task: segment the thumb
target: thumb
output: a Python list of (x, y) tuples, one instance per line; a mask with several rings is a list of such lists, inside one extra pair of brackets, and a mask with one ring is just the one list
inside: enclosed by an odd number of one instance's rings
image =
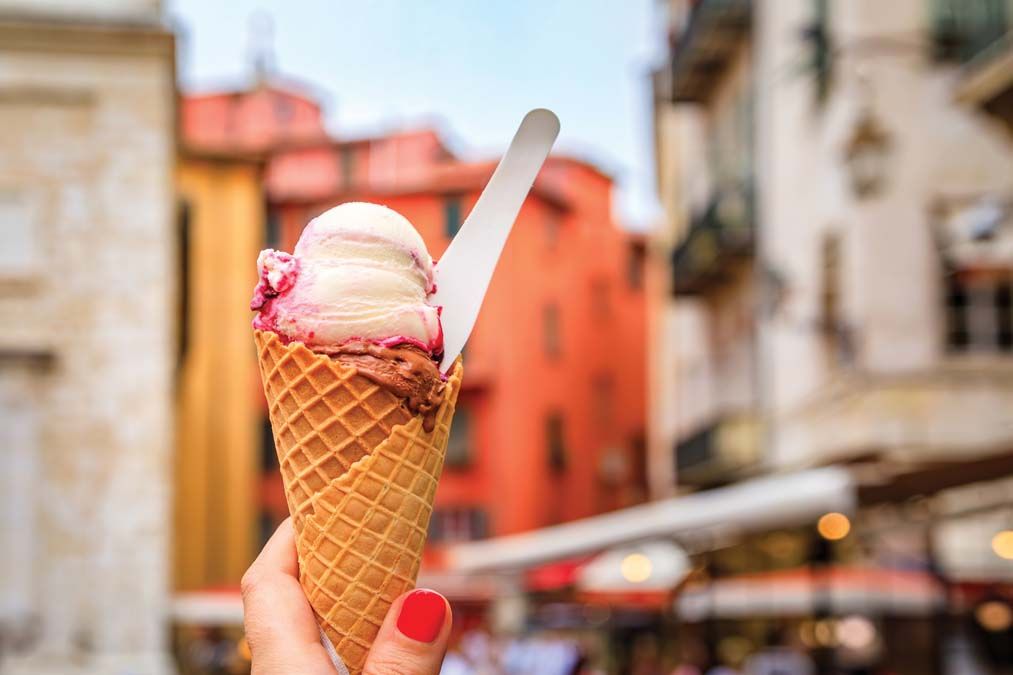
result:
[(444, 597), (432, 590), (417, 589), (399, 597), (392, 605), (375, 641), (365, 664), (363, 675), (439, 675), (447, 645), (452, 621), (449, 605)]

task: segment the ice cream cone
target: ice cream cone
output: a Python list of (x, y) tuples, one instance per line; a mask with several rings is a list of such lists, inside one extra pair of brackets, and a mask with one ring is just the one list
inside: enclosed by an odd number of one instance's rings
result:
[(438, 479), (441, 471), (462, 374), (460, 361), (453, 367), (433, 431), (424, 432), (421, 415), (412, 415), (396, 395), (358, 374), (355, 368), (313, 352), (300, 343), (284, 344), (274, 332), (254, 331), (259, 359), (286, 495), (293, 520), (300, 567), (300, 582), (323, 630), (352, 675), (361, 672), (366, 656), (392, 601), (415, 585)]

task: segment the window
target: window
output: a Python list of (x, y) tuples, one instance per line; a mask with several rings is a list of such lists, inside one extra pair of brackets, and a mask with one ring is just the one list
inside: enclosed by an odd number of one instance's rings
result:
[(755, 118), (755, 90), (753, 80), (748, 78), (737, 83), (731, 93), (727, 104), (718, 107), (710, 113), (707, 129), (707, 162), (715, 193), (737, 192), (748, 188), (752, 180), (754, 160), (753, 126)]
[(965, 286), (953, 277), (948, 279), (946, 303), (946, 340), (947, 348), (951, 351), (965, 351), (969, 343), (969, 337), (967, 321), (968, 305), (968, 298)]
[(430, 520), (429, 529), (429, 540), (434, 543), (453, 543), (470, 541), (484, 538), (488, 536), (488, 519), (486, 514), (482, 509), (475, 507), (445, 507), (435, 509)]
[(559, 241), (562, 217), (561, 213), (555, 209), (549, 209), (546, 214), (545, 225), (546, 240), (550, 248), (555, 248)]
[(471, 462), (471, 415), (469, 409), (458, 406), (451, 429), (447, 447), (445, 463), (449, 467), (465, 467)]
[(855, 356), (855, 349), (852, 339), (852, 334), (842, 314), (840, 281), (842, 272), (840, 235), (834, 233), (826, 235), (822, 243), (822, 264), (820, 288), (820, 328), (822, 332), (825, 351), (832, 366), (846, 366), (853, 363)]
[(261, 420), (261, 470), (265, 473), (274, 471), (278, 469), (279, 465), (272, 427), (268, 414), (265, 412)]
[(258, 517), (257, 527), (259, 539), (259, 549), (263, 547), (271, 537), (279, 525), (269, 513), (265, 511), (261, 511)]
[(951, 352), (1013, 352), (1013, 270), (976, 272), (966, 271), (956, 271), (949, 276), (946, 283), (946, 347)]
[(822, 324), (825, 331), (832, 331), (840, 321), (839, 281), (840, 273), (840, 239), (835, 233), (824, 237), (822, 248), (822, 255), (823, 263), (821, 285), (821, 304)]
[(648, 495), (647, 444), (645, 433), (641, 431), (634, 435), (630, 441), (631, 455), (630, 477), (631, 486), (639, 493), (634, 501), (645, 501)]
[(614, 381), (611, 374), (603, 373), (594, 377), (592, 385), (592, 395), (593, 403), (592, 413), (598, 425), (606, 430), (611, 430), (615, 422), (614, 418), (615, 402), (615, 390)]
[(354, 182), (356, 166), (356, 157), (355, 148), (350, 145), (342, 145), (340, 151), (340, 165), (341, 179), (346, 190), (351, 188)]
[(444, 213), (445, 233), (448, 238), (453, 238), (457, 233), (462, 223), (461, 212), (461, 200), (459, 196), (447, 197), (444, 201)]
[(639, 290), (643, 289), (645, 271), (646, 255), (646, 246), (641, 242), (634, 242), (629, 247), (627, 261), (627, 282), (631, 290)]
[(17, 191), (0, 189), (0, 275), (30, 275), (38, 271), (40, 264), (39, 239), (26, 197)]
[(566, 469), (567, 457), (564, 434), (564, 419), (561, 413), (550, 413), (545, 422), (545, 434), (546, 440), (547, 462), (550, 469), (555, 472), (560, 472)]
[(546, 355), (552, 358), (558, 358), (561, 354), (560, 321), (558, 305), (550, 304), (544, 307), (543, 312), (543, 336)]
[(932, 0), (932, 10), (934, 50), (936, 58), (943, 60), (969, 61), (992, 46), (1005, 35), (1010, 19), (1008, 0)]
[(810, 65), (814, 79), (816, 100), (821, 104), (825, 101), (830, 90), (833, 74), (833, 52), (830, 33), (830, 13), (829, 0), (813, 0), (813, 20), (806, 34), (812, 51)]
[(181, 368), (188, 353), (190, 333), (190, 282), (191, 234), (191, 208), (188, 202), (182, 200), (177, 207), (177, 258), (178, 262), (177, 335), (177, 367)]
[(275, 211), (268, 207), (266, 212), (264, 228), (265, 236), (264, 234), (265, 246), (268, 248), (276, 248), (280, 247), (281, 227), (280, 215)]

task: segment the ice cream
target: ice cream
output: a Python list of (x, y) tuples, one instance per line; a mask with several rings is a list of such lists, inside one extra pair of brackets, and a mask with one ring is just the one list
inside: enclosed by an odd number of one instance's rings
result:
[(266, 249), (258, 258), (259, 279), (252, 299), (254, 337), (279, 466), (295, 536), (300, 581), (338, 672), (362, 675), (366, 656), (394, 599), (413, 586), (421, 563), (437, 482), (441, 474), (463, 371), (459, 358), (444, 376), (438, 368), (444, 349), (439, 307), (433, 305), (434, 264), (420, 236), (408, 220), (386, 207), (351, 202), (330, 210), (308, 223), (292, 254)]
[(321, 353), (336, 353), (345, 342), (363, 340), (389, 347), (410, 343), (434, 356), (443, 350), (438, 308), (428, 303), (426, 297), (434, 291), (433, 262), (420, 235), (406, 218), (388, 208), (374, 204), (355, 202), (334, 207), (308, 223), (291, 255), (269, 249), (262, 252), (258, 261), (259, 280), (251, 307), (259, 312), (254, 327), (273, 331), (289, 340), (296, 340)]
[(385, 206), (355, 202), (334, 207), (308, 223), (292, 254), (269, 249), (262, 251), (257, 262), (259, 278), (250, 307), (257, 312), (253, 328), (277, 333), (285, 342), (300, 342), (312, 350), (353, 366), (363, 375), (403, 397), (411, 412), (424, 415), (426, 428), (432, 426), (432, 417), (442, 401), (443, 381), (437, 365), (444, 349), (438, 308), (427, 301), (434, 289), (434, 264), (419, 233), (406, 218)]

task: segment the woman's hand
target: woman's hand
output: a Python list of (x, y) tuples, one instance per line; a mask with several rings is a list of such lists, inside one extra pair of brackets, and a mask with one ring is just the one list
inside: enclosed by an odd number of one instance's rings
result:
[[(336, 672), (325, 649), (320, 642), (318, 629), (313, 613), (298, 581), (298, 565), (291, 522), (285, 520), (242, 579), (245, 630), (252, 656), (252, 675), (332, 675)], [(432, 591), (418, 589), (402, 596), (393, 603), (369, 655), (362, 675), (438, 675), (444, 657), (451, 625), (450, 608), (444, 597)]]

